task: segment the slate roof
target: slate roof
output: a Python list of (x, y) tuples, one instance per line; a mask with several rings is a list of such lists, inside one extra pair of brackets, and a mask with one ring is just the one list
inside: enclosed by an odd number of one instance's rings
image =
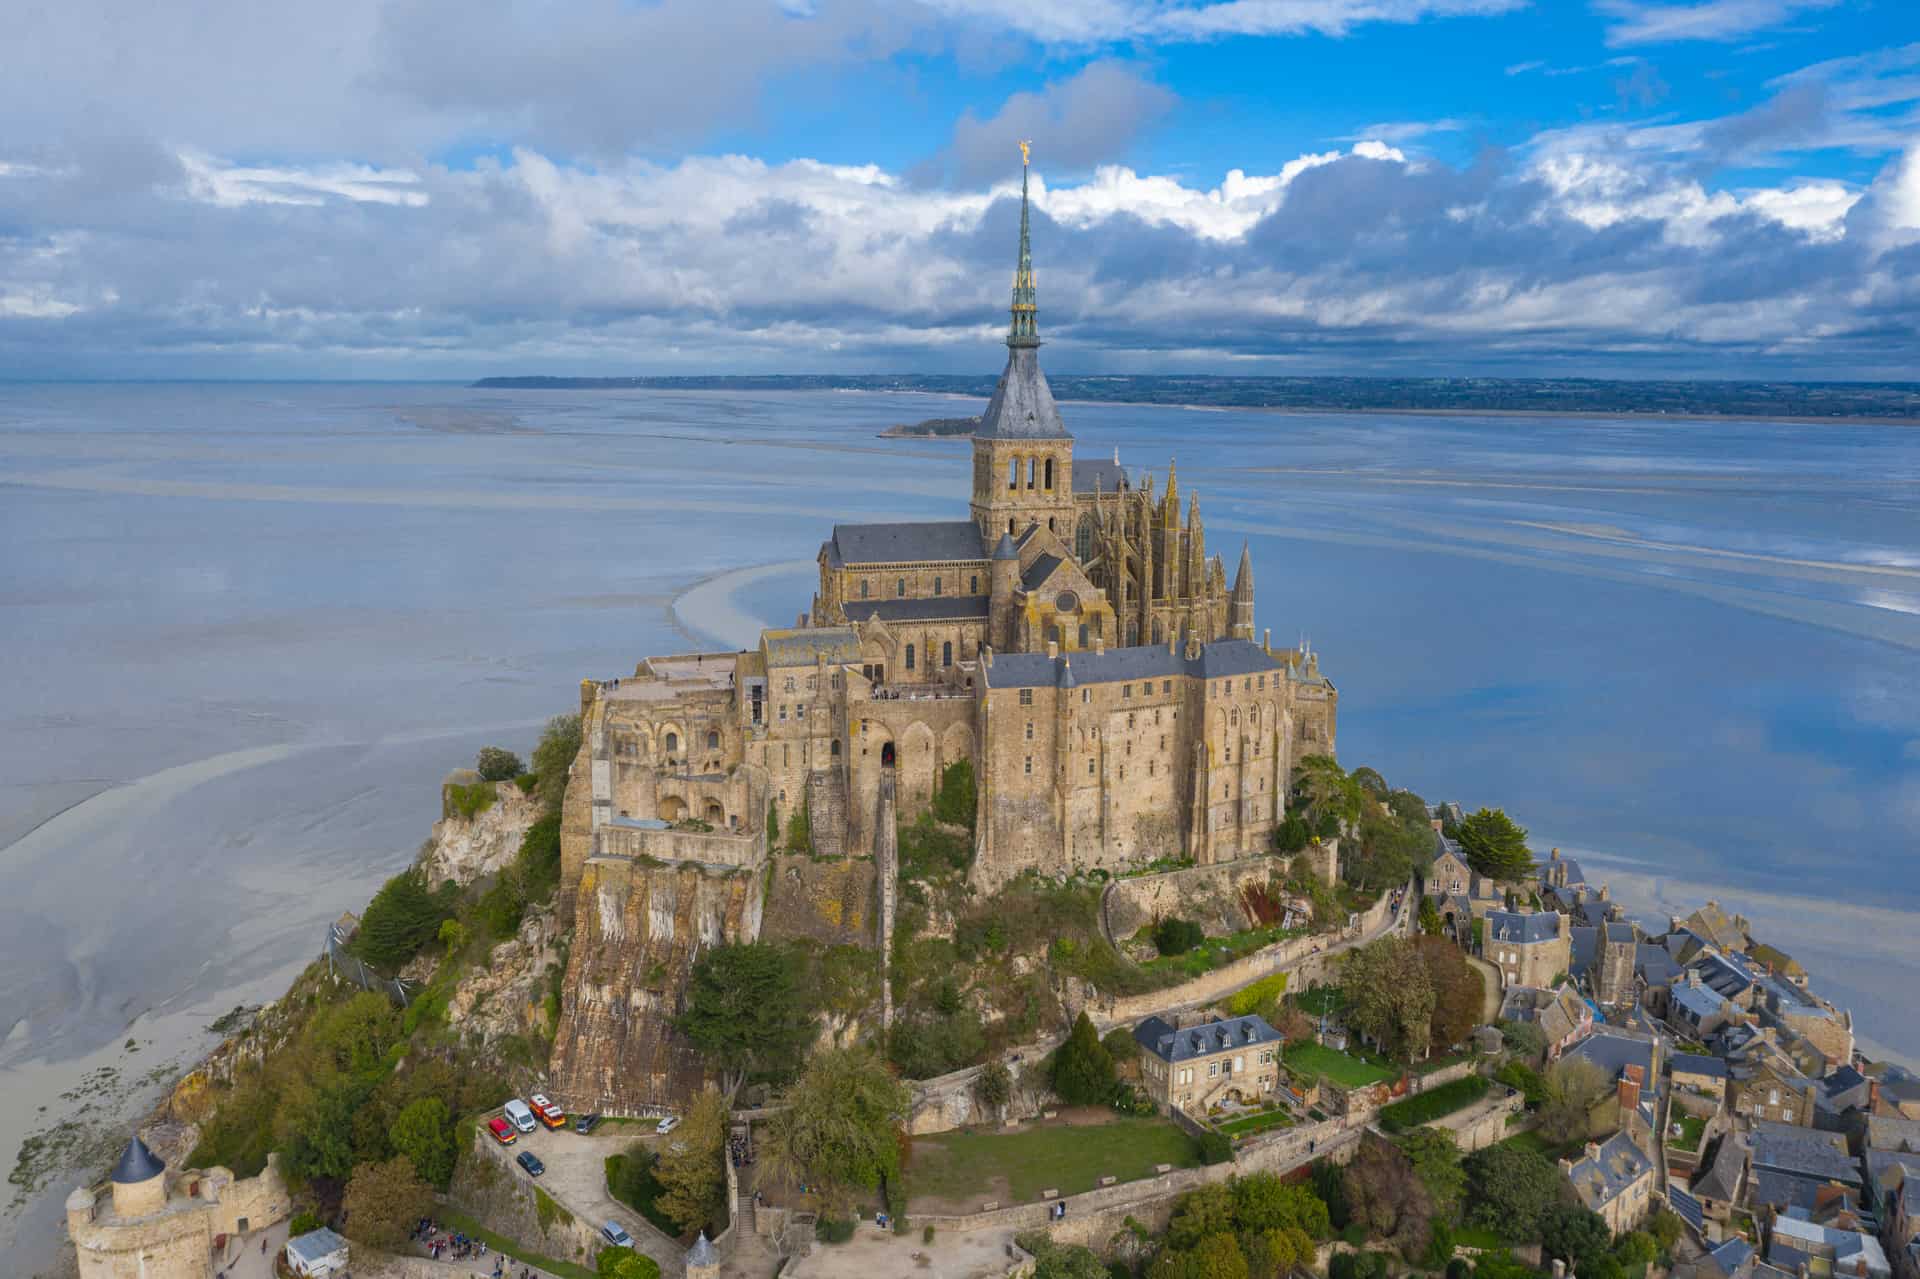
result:
[(1589, 972), (1598, 956), (1599, 944), (1599, 929), (1590, 925), (1575, 924), (1570, 929), (1570, 973), (1579, 978)]
[(716, 1264), (719, 1259), (704, 1230), (686, 1256), (685, 1263), (690, 1266)]
[(120, 1184), (137, 1184), (161, 1175), (164, 1171), (164, 1165), (136, 1134), (130, 1140), (111, 1173), (111, 1181)]
[(1658, 1090), (1657, 1077), (1653, 1069), (1654, 1047), (1651, 1041), (1604, 1029), (1597, 1030), (1568, 1050), (1566, 1056), (1581, 1057), (1597, 1065), (1610, 1082), (1620, 1079), (1628, 1065), (1639, 1065), (1643, 1072), (1642, 1099), (1651, 1098)]
[(1061, 558), (1050, 553), (1041, 553), (1022, 575), (1022, 584), (1030, 590), (1039, 587), (1063, 562)]
[(1693, 1194), (1731, 1203), (1737, 1198), (1741, 1181), (1747, 1166), (1749, 1150), (1737, 1133), (1727, 1133), (1720, 1138), (1710, 1163), (1704, 1172), (1696, 1178), (1692, 1188)]
[(1869, 1115), (1867, 1119), (1866, 1146), (1871, 1150), (1905, 1151), (1920, 1152), (1920, 1120), (1894, 1116)]
[(770, 666), (811, 665), (821, 656), (831, 663), (859, 662), (860, 649), (857, 635), (851, 626), (770, 630), (762, 633)]
[(978, 526), (971, 521), (939, 521), (835, 525), (828, 546), (829, 560), (836, 565), (986, 559), (986, 552)]
[(1769, 1260), (1785, 1269), (1796, 1270), (1801, 1258), (1825, 1257), (1831, 1250), (1834, 1274), (1856, 1274), (1859, 1263), (1864, 1263), (1867, 1274), (1889, 1274), (1890, 1267), (1878, 1240), (1867, 1234), (1817, 1225), (1790, 1211), (1777, 1216), (1772, 1223), (1769, 1240)]
[[(1165, 645), (1107, 648), (1104, 653), (1081, 650), (1070, 655), (1072, 677), (1080, 684), (1110, 683), (1176, 676), (1206, 679), (1285, 670), (1286, 663), (1267, 654), (1258, 644), (1244, 640), (1216, 640), (1204, 646), (1199, 657), (1190, 661)], [(1036, 687), (1060, 684), (1067, 670), (1069, 658), (1052, 659), (1044, 653), (996, 653), (992, 664), (982, 669), (988, 687), (1003, 688)]]
[(1134, 1027), (1133, 1038), (1147, 1051), (1165, 1061), (1176, 1062), (1214, 1054), (1236, 1047), (1249, 1047), (1280, 1042), (1284, 1037), (1258, 1014), (1249, 1014), (1180, 1030), (1158, 1016), (1149, 1017)]
[(1075, 493), (1092, 493), (1097, 487), (1100, 492), (1113, 493), (1126, 486), (1127, 481), (1126, 470), (1115, 460), (1075, 458), (1072, 467), (1072, 488)]
[(1486, 928), (1489, 941), (1502, 941), (1517, 944), (1533, 944), (1553, 940), (1559, 936), (1560, 914), (1551, 911), (1525, 912), (1496, 910), (1486, 912)]
[(1671, 1071), (1675, 1074), (1683, 1073), (1725, 1079), (1728, 1075), (1728, 1064), (1721, 1058), (1707, 1055), (1686, 1053), (1675, 1053), (1671, 1059)]
[(290, 1239), (287, 1244), (287, 1249), (305, 1264), (312, 1265), (347, 1247), (347, 1241), (331, 1229), (324, 1227)]
[(1732, 1275), (1753, 1256), (1753, 1248), (1743, 1237), (1736, 1235), (1729, 1238), (1710, 1250), (1709, 1254), (1725, 1274)]
[(1637, 942), (1637, 937), (1633, 925), (1628, 922), (1606, 922), (1603, 927), (1606, 942), (1610, 944), (1628, 944)]
[(1720, 994), (1705, 986), (1695, 986), (1685, 981), (1678, 981), (1671, 987), (1671, 998), (1676, 1009), (1684, 1010), (1697, 1023), (1721, 1014), (1725, 1002)]
[(1071, 438), (1064, 425), (1044, 375), (1040, 370), (1035, 346), (1010, 347), (1008, 363), (982, 416), (979, 428), (973, 434), (975, 439), (1042, 440)]
[(1656, 944), (1642, 942), (1638, 947), (1636, 957), (1636, 971), (1649, 986), (1668, 986), (1681, 969), (1665, 948)]
[(1624, 1132), (1616, 1134), (1600, 1146), (1596, 1156), (1584, 1158), (1573, 1164), (1568, 1173), (1577, 1194), (1589, 1209), (1599, 1211), (1651, 1170), (1652, 1162)]
[(1722, 952), (1703, 952), (1690, 967), (1690, 971), (1699, 972), (1702, 983), (1730, 999), (1738, 998), (1753, 986), (1754, 980), (1743, 964)]
[(887, 622), (953, 620), (974, 620), (986, 618), (989, 613), (990, 597), (985, 595), (949, 596), (917, 599), (863, 600), (844, 602), (843, 609), (850, 621), (863, 621), (878, 618)]
[(1862, 1182), (1856, 1162), (1845, 1151), (1845, 1139), (1837, 1134), (1823, 1133), (1789, 1124), (1762, 1121), (1755, 1124), (1753, 1132), (1753, 1160), (1756, 1170), (1769, 1170), (1822, 1181), (1834, 1181), (1856, 1186)]

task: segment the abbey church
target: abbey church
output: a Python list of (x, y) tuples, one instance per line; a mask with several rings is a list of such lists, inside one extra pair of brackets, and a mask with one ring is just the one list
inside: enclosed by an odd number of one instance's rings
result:
[(1337, 693), (1306, 649), (1276, 649), (1256, 629), (1253, 567), (1243, 547), (1230, 586), (1222, 558), (1208, 553), (1197, 494), (1184, 507), (1171, 464), (1162, 490), (1110, 458), (1080, 458), (1042, 370), (1025, 173), (1006, 366), (973, 439), (969, 518), (955, 521), (837, 525), (818, 551), (818, 592), (796, 627), (766, 630), (754, 650), (647, 658), (630, 677), (582, 684), (585, 786), (578, 765), (567, 802), (562, 871), (575, 884), (587, 859), (613, 856), (742, 868), (760, 863), (798, 813), (818, 854), (870, 854), (891, 811), (879, 801), (884, 788), (905, 823), (929, 803), (943, 769), (969, 760), (978, 785), (973, 882), (988, 891), (1027, 869), (1048, 875), (1127, 867), (1170, 856), (1212, 863), (1263, 850), (1284, 813), (1289, 770), (1301, 755), (1334, 752)]

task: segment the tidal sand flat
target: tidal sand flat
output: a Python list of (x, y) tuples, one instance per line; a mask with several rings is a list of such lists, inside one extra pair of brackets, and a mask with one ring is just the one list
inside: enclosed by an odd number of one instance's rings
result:
[[(0, 1163), (70, 1118), (114, 1128), (235, 1004), (273, 997), (319, 949), (322, 927), (407, 863), (436, 816), (439, 778), (491, 741), (525, 751), (545, 717), (577, 705), (579, 678), (627, 673), (639, 655), (749, 639), (807, 608), (817, 577), (810, 557), (834, 521), (963, 517), (969, 456), (964, 441), (873, 439), (889, 423), (978, 411), (972, 399), (821, 392), (510, 392), (441, 386), (166, 386), (0, 388), (0, 623), (15, 678), (0, 684), (0, 854), (13, 888), (0, 904), (0, 1083), (17, 1102), (0, 1130)], [(1547, 846), (1575, 848), (1643, 910), (1714, 894), (1768, 926), (1891, 1053), (1915, 1056), (1920, 814), (1920, 432), (1892, 426), (1295, 414), (1067, 404), (1063, 411), (1085, 454), (1165, 467), (1200, 492), (1210, 545), (1230, 558), (1245, 538), (1259, 567), (1260, 624), (1288, 643), (1308, 635), (1341, 692), (1340, 754), (1433, 797), (1505, 805)], [(30, 1274), (58, 1254), (57, 1205), (77, 1175), (42, 1152), (8, 1202), (1, 1246)], [(1839, 915), (1803, 909), (1813, 895), (1840, 899)]]

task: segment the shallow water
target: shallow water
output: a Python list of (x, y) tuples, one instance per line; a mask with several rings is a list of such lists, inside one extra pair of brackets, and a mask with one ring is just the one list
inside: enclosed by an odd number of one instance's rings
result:
[[(884, 425), (967, 411), (966, 400), (852, 393), (490, 392), (435, 386), (0, 386), (0, 857), (0, 1082), (29, 1062), (73, 1060), (118, 1042), (141, 1012), (221, 1011), (317, 954), (321, 926), (407, 862), (437, 813), (437, 780), (490, 740), (527, 750), (543, 718), (576, 705), (579, 677), (623, 673), (641, 654), (736, 637), (752, 618), (785, 624), (810, 601), (813, 553), (834, 519), (964, 517), (970, 471), (964, 442), (874, 439)], [(1081, 451), (1160, 469), (1177, 453), (1181, 490), (1199, 492), (1210, 546), (1233, 563), (1243, 538), (1253, 547), (1261, 622), (1281, 642), (1308, 635), (1341, 691), (1340, 753), (1430, 797), (1506, 805), (1546, 845), (1578, 848), (1643, 910), (1709, 891), (1768, 925), (1882, 1046), (1920, 1056), (1920, 862), (1920, 434), (1903, 427), (1293, 414), (1067, 405)], [(701, 580), (748, 565), (783, 568), (673, 600)], [(0, 1125), (0, 1162), (11, 1165), (19, 1132)]]

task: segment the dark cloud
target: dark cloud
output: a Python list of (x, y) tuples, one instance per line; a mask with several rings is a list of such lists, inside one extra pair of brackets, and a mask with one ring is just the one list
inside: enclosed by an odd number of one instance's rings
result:
[(983, 121), (968, 111), (956, 125), (950, 145), (915, 174), (918, 179), (974, 186), (1005, 178), (1016, 162), (1018, 141), (1041, 139), (1035, 160), (1051, 173), (1071, 175), (1125, 160), (1132, 145), (1175, 107), (1176, 95), (1152, 80), (1140, 67), (1106, 60), (1089, 65), (1068, 79), (1047, 85), (1042, 91), (1012, 94), (995, 115)]

